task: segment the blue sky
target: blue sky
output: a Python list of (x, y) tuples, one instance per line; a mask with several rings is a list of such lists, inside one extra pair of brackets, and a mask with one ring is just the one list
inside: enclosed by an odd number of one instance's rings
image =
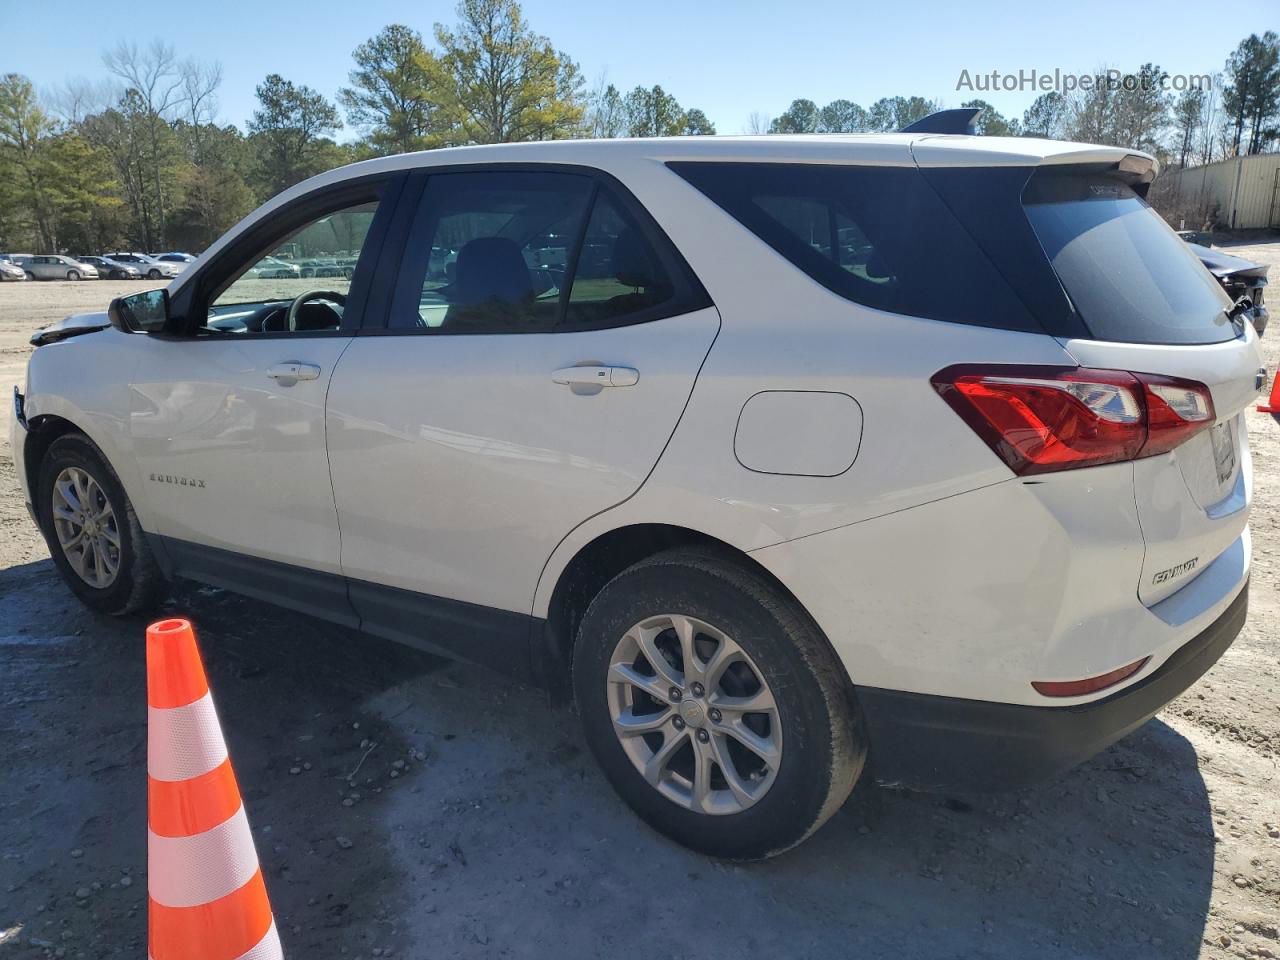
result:
[[(702, 107), (721, 133), (742, 133), (753, 110), (775, 117), (797, 96), (823, 103), (841, 96), (866, 106), (881, 96), (919, 94), (956, 106), (975, 95), (955, 89), (961, 71), (1015, 73), (1020, 70), (1091, 72), (1102, 64), (1129, 68), (1154, 60), (1173, 74), (1218, 71), (1227, 55), (1247, 33), (1280, 28), (1280, 10), (1273, 1), (1247, 0), (1224, 7), (1208, 3), (1085, 1), (1011, 5), (990, 0), (906, 3), (666, 0), (622, 4), (568, 0), (525, 0), (524, 11), (532, 26), (577, 60), (592, 85), (603, 74), (622, 89), (660, 83), (686, 107)], [(179, 55), (222, 61), (221, 120), (243, 124), (255, 107), (253, 88), (270, 71), (312, 86), (331, 98), (346, 81), (352, 48), (390, 22), (404, 22), (429, 36), (434, 21), (454, 22), (454, 0), (417, 3), (359, 0), (264, 3), (169, 0), (125, 9), (99, 5), (78, 15), (72, 3), (55, 20), (42, 16), (7, 16), (0, 42), (0, 71), (25, 73), (44, 91), (73, 77), (100, 78), (102, 50), (125, 37), (144, 43), (157, 36), (174, 44)], [(978, 93), (1006, 114), (1021, 115), (1035, 92)], [(18, 0), (0, 0), (0, 10), (19, 7)]]

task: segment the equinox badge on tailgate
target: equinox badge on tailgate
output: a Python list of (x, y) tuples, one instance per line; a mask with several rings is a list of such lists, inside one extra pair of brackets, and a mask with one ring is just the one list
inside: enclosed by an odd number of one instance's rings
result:
[(1195, 568), (1198, 562), (1198, 556), (1172, 567), (1158, 572), (1153, 576), (1152, 581), (1153, 585), (1164, 583), (1176, 577), (1189, 572)]

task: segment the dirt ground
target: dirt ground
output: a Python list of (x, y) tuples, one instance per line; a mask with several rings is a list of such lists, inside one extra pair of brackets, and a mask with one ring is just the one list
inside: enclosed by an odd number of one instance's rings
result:
[[(617, 801), (585, 751), (574, 716), (534, 690), (210, 588), (181, 586), (167, 610), (190, 616), (197, 626), (288, 956), (309, 958), (658, 957), (1125, 958), (1280, 957), (1280, 667), (1280, 423), (1250, 414), (1256, 485), (1252, 606), (1247, 630), (1210, 674), (1146, 726), (1082, 768), (1036, 790), (998, 796), (930, 796), (863, 786), (817, 837), (790, 854), (760, 866), (729, 866), (689, 853), (649, 831)], [(0, 957), (141, 957), (145, 948), (145, 705), (143, 621), (117, 622), (86, 613), (61, 584), (21, 501), (6, 440), (0, 462)], [(115, 292), (148, 283), (0, 284), (0, 390), (21, 380), (29, 332), (70, 312), (101, 309)], [(1241, 247), (1240, 254), (1269, 261), (1280, 282), (1280, 242)], [(1263, 341), (1271, 370), (1280, 362), (1280, 326)]]

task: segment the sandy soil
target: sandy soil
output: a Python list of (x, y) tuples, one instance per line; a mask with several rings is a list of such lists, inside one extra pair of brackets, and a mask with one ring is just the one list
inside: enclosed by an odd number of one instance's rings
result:
[[(1252, 612), (1246, 632), (1206, 678), (1144, 728), (1078, 770), (1036, 790), (1001, 796), (929, 796), (863, 787), (816, 838), (777, 862), (727, 867), (676, 847), (644, 828), (614, 797), (584, 750), (573, 715), (535, 691), (213, 589), (182, 586), (169, 606), (197, 623), (288, 955), (296, 957), (663, 957), (1175, 958), (1280, 955), (1280, 669), (1276, 663), (1280, 622), (1280, 423), (1250, 415), (1257, 485)], [(139, 957), (145, 944), (145, 701), (142, 623), (90, 616), (63, 587), (21, 502), (6, 445), (0, 458), (0, 956)], [(0, 284), (0, 390), (21, 379), (30, 331), (70, 312), (103, 308), (112, 292), (148, 283)], [(1241, 248), (1242, 255), (1268, 260), (1280, 280), (1280, 243)], [(1271, 369), (1280, 361), (1280, 324), (1264, 342)]]

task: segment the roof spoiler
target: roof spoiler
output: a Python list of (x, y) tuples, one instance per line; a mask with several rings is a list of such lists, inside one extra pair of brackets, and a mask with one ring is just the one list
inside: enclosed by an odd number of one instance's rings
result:
[(906, 133), (957, 134), (977, 135), (976, 122), (978, 115), (982, 112), (982, 108), (956, 108), (934, 112), (902, 128), (899, 132)]

